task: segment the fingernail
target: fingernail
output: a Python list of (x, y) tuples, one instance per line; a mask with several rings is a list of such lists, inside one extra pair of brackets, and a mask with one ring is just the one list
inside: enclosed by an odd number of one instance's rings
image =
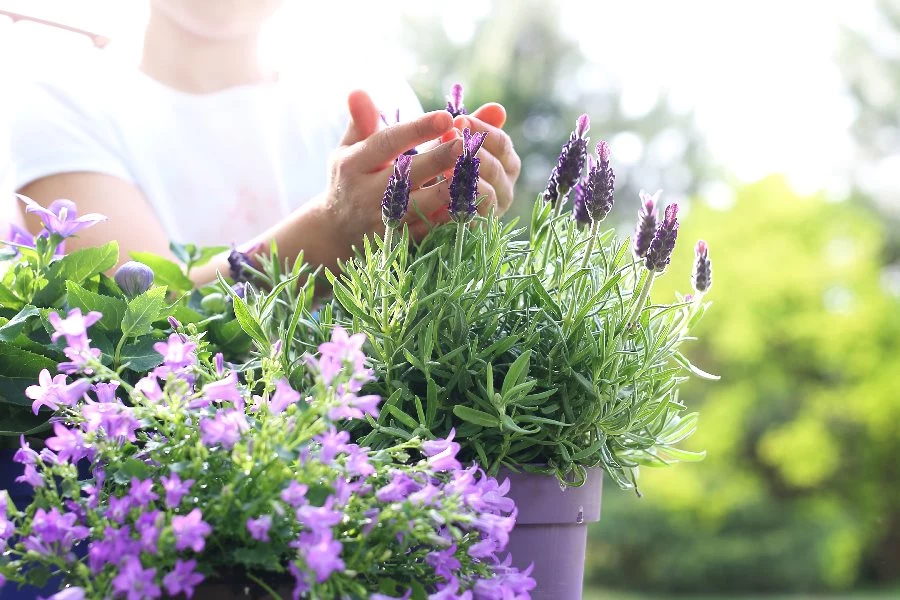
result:
[(471, 122), (465, 117), (460, 116), (455, 119), (454, 125), (460, 129), (468, 127), (471, 127)]

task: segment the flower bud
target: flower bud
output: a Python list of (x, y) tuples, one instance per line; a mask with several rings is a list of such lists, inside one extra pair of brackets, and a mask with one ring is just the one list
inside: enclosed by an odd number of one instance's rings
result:
[(403, 155), (396, 157), (393, 172), (389, 179), (381, 204), (383, 222), (388, 227), (395, 228), (399, 226), (408, 209), (410, 186), (411, 155)]
[(692, 284), (695, 291), (699, 294), (707, 292), (711, 286), (711, 261), (708, 254), (708, 246), (704, 240), (699, 240), (695, 247), (695, 257), (694, 269), (692, 277)]
[(154, 277), (153, 270), (148, 266), (142, 263), (135, 261), (128, 261), (117, 269), (114, 275), (115, 280), (120, 289), (124, 292), (127, 297), (132, 298), (137, 296), (147, 291), (153, 283)]
[(562, 147), (557, 163), (552, 172), (546, 189), (543, 195), (545, 201), (556, 203), (558, 199), (563, 199), (576, 184), (582, 175), (587, 157), (587, 148), (588, 140), (586, 134), (590, 128), (590, 123), (588, 115), (584, 114), (577, 119), (576, 128), (571, 134), (569, 139)]
[(205, 312), (215, 314), (220, 314), (225, 312), (227, 308), (225, 297), (220, 293), (215, 292), (204, 296), (201, 302), (201, 306)]
[(661, 191), (658, 191), (652, 196), (641, 189), (639, 193), (641, 204), (638, 217), (638, 222), (633, 242), (633, 250), (635, 257), (640, 258), (645, 257), (649, 248), (657, 227), (658, 214), (656, 204)]
[(448, 102), (446, 110), (454, 117), (467, 114), (467, 111), (463, 103), (463, 86), (457, 82), (451, 88), (451, 93), (447, 98)]
[(449, 213), (456, 222), (467, 222), (473, 218), (476, 212), (477, 188), (479, 172), (480, 159), (475, 156), (482, 145), (487, 134), (483, 132), (472, 133), (466, 127), (463, 132), (464, 141), (463, 150), (457, 160), (450, 186), (450, 196)]
[(674, 202), (666, 208), (664, 220), (657, 229), (646, 255), (646, 266), (650, 271), (663, 272), (669, 263), (676, 242), (679, 225), (677, 218), (678, 205)]

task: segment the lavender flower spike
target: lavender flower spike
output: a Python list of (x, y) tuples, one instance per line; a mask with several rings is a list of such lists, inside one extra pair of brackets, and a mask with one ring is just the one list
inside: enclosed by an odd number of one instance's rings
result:
[(642, 190), (639, 193), (641, 202), (641, 206), (638, 217), (638, 222), (633, 242), (633, 250), (635, 257), (640, 258), (645, 257), (656, 230), (658, 218), (657, 203), (662, 190), (660, 190), (651, 195)]
[(475, 156), (482, 145), (487, 134), (486, 132), (478, 132), (473, 134), (466, 127), (463, 132), (464, 141), (463, 150), (457, 160), (450, 186), (450, 198), (449, 211), (452, 218), (458, 222), (468, 222), (476, 214), (477, 182), (478, 184), (480, 159)]
[(455, 118), (458, 116), (467, 114), (467, 111), (463, 103), (463, 86), (456, 82), (451, 88), (451, 93), (447, 98), (448, 102), (446, 110)]
[(613, 207), (614, 197), (615, 175), (609, 163), (610, 152), (606, 141), (600, 141), (597, 145), (598, 162), (594, 163), (589, 156), (589, 173), (585, 182), (581, 184), (582, 189), (576, 191), (573, 209), (573, 217), (581, 224), (599, 223), (605, 219)]
[(398, 227), (408, 208), (410, 189), (410, 175), (412, 156), (404, 154), (396, 159), (393, 172), (389, 179), (381, 204), (383, 222), (387, 227), (394, 228)]
[(699, 296), (708, 291), (711, 286), (711, 261), (709, 257), (707, 243), (700, 239), (695, 246), (695, 253), (696, 257), (694, 265), (694, 271), (692, 277), (692, 282), (693, 288)]
[(577, 183), (583, 172), (587, 156), (587, 146), (589, 139), (585, 136), (590, 127), (589, 115), (583, 114), (577, 119), (576, 126), (569, 139), (562, 147), (557, 163), (552, 172), (548, 182), (547, 188), (543, 196), (545, 201), (556, 203), (559, 199), (564, 199), (569, 192)]
[(664, 271), (669, 262), (677, 237), (679, 224), (677, 218), (678, 205), (673, 203), (666, 208), (664, 221), (659, 225), (647, 252), (645, 265), (651, 271), (658, 273)]

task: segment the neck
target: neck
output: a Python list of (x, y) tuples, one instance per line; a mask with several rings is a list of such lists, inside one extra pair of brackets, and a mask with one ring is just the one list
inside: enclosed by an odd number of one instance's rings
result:
[(152, 8), (145, 34), (140, 69), (147, 75), (163, 84), (180, 91), (198, 94), (211, 93), (237, 86), (262, 83), (273, 80), (275, 76), (261, 66), (258, 51), (258, 33), (233, 39), (219, 40), (202, 38), (185, 29), (161, 11)]

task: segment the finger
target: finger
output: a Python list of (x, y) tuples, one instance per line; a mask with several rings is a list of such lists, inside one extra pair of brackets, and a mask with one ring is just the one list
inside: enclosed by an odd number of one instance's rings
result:
[(497, 103), (489, 103), (480, 107), (471, 113), (472, 116), (496, 128), (502, 128), (506, 121), (507, 115), (505, 108), (501, 105)]
[(512, 141), (503, 130), (486, 123), (473, 116), (459, 116), (454, 121), (454, 126), (461, 129), (467, 127), (473, 132), (484, 132), (488, 134), (482, 147), (500, 160), (506, 172), (517, 176), (521, 165), (520, 160), (513, 149)]
[(479, 172), (481, 178), (491, 185), (494, 189), (501, 212), (505, 212), (512, 202), (513, 194), (513, 183), (510, 177), (506, 172), (498, 159), (483, 148), (476, 154), (480, 161)]
[(478, 184), (478, 199), (477, 210), (480, 215), (484, 216), (488, 215), (493, 207), (497, 206), (497, 197), (495, 189), (491, 184), (483, 179), (479, 179)]
[(444, 173), (447, 169), (452, 168), (462, 149), (462, 142), (458, 139), (453, 140), (442, 144), (430, 151), (421, 153), (413, 157), (410, 178), (412, 190), (418, 188), (427, 182)]
[(350, 121), (346, 131), (341, 141), (341, 145), (348, 146), (354, 144), (367, 138), (377, 130), (378, 125), (379, 111), (367, 92), (360, 90), (354, 90), (348, 97), (348, 107), (350, 115)]
[(373, 172), (381, 169), (401, 154), (417, 146), (440, 136), (452, 128), (452, 117), (445, 111), (435, 111), (426, 114), (412, 121), (395, 125), (374, 133), (367, 138), (354, 145), (348, 158), (356, 167), (364, 172)]

